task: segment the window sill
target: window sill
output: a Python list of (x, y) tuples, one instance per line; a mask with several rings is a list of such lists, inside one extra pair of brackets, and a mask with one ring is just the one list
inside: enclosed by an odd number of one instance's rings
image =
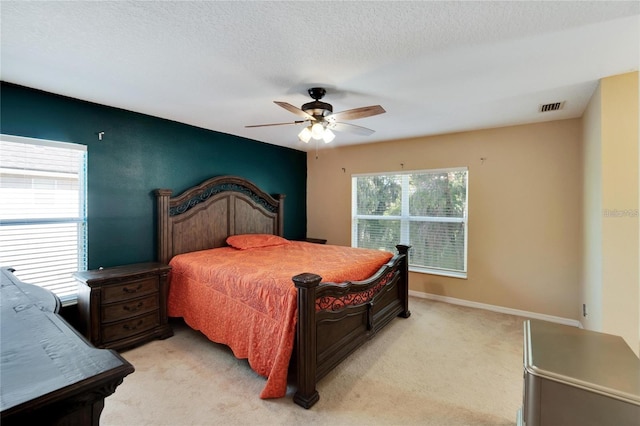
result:
[(467, 272), (461, 272), (447, 271), (435, 269), (426, 268), (413, 266), (409, 266), (409, 271), (412, 272), (426, 274), (442, 276), (461, 279), (467, 279)]

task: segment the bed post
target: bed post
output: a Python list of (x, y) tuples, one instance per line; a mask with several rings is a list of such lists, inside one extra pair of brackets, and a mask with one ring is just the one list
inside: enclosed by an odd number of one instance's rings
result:
[(297, 289), (298, 313), (295, 351), (297, 375), (297, 390), (293, 398), (295, 403), (307, 409), (316, 403), (319, 399), (319, 394), (316, 389), (317, 345), (315, 311), (316, 289), (322, 278), (316, 274), (304, 273), (292, 278)]
[(401, 279), (400, 286), (401, 284), (401, 295), (402, 299), (403, 311), (398, 315), (404, 318), (408, 318), (411, 314), (408, 307), (409, 299), (408, 290), (409, 292), (409, 273), (408, 268), (409, 260), (409, 256), (408, 252), (411, 246), (399, 244), (396, 247), (400, 255), (405, 255), (403, 262), (401, 266), (402, 270)]
[(171, 256), (170, 250), (171, 250), (170, 244), (169, 219), (169, 201), (172, 191), (168, 189), (158, 189), (154, 191), (157, 199), (157, 214), (158, 222), (157, 226), (158, 238), (158, 261), (162, 263), (168, 263)]
[(284, 194), (278, 194), (275, 196), (278, 201), (278, 219), (277, 223), (278, 229), (276, 234), (281, 237), (284, 236), (284, 202), (286, 195)]

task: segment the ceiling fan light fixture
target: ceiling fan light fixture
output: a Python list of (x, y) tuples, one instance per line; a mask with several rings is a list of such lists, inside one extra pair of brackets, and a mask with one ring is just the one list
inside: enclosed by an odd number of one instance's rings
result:
[(333, 141), (335, 137), (335, 135), (331, 130), (327, 129), (325, 129), (323, 137), (323, 139), (325, 143), (329, 143)]
[(323, 138), (324, 132), (325, 131), (324, 126), (320, 123), (314, 123), (311, 127), (311, 135), (314, 139), (319, 140)]
[(308, 126), (307, 128), (306, 126), (299, 134), (298, 137), (302, 142), (307, 143), (308, 143), (312, 136), (312, 133)]

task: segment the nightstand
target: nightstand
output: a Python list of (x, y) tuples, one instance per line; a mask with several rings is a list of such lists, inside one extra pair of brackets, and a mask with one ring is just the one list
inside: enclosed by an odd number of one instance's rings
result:
[(78, 282), (78, 308), (84, 333), (94, 346), (118, 350), (140, 344), (156, 338), (164, 339), (174, 334), (168, 322), (166, 306), (168, 286), (167, 277), (171, 267), (162, 263), (142, 263), (94, 270), (76, 272), (74, 276)]
[(304, 241), (312, 243), (320, 244), (324, 244), (328, 241), (326, 239), (314, 238), (307, 237)]

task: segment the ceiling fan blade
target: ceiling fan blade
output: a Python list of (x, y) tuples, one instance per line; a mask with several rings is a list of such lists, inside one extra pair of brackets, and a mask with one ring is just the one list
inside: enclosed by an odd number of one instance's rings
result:
[(368, 136), (374, 133), (376, 131), (364, 127), (358, 126), (352, 124), (335, 122), (328, 122), (327, 127), (332, 130), (335, 130), (339, 132), (347, 132), (356, 134), (361, 135)]
[(373, 106), (362, 107), (343, 111), (331, 114), (325, 118), (328, 120), (351, 120), (363, 118), (381, 114), (386, 112), (382, 106), (378, 105), (371, 105)]
[(277, 123), (264, 124), (254, 125), (248, 125), (244, 127), (246, 128), (262, 127), (271, 126), (290, 125), (294, 125), (301, 124), (307, 122), (304, 120), (298, 120), (293, 122)]
[(308, 114), (299, 108), (296, 107), (286, 102), (284, 102), (274, 101), (274, 103), (291, 112), (306, 119), (306, 120), (310, 120), (314, 121), (316, 120), (312, 115)]

